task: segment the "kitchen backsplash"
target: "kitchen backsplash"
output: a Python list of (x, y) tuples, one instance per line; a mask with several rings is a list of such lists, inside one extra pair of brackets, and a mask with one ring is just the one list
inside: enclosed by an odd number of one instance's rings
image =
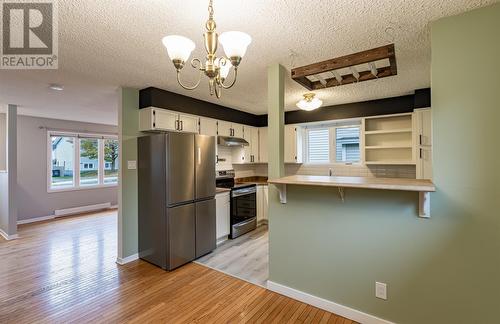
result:
[(216, 165), (216, 169), (217, 171), (222, 170), (228, 170), (233, 168), (232, 161), (232, 152), (231, 148), (226, 146), (218, 145), (217, 148), (217, 154), (219, 161)]
[(296, 174), (307, 175), (329, 175), (329, 171), (332, 170), (332, 174), (336, 176), (351, 176), (374, 177), (403, 178), (416, 178), (416, 170), (415, 166), (404, 166), (394, 165), (381, 166), (349, 165), (338, 165), (328, 166), (320, 165), (322, 166), (314, 165), (292, 165), (290, 164), (285, 166), (285, 171), (286, 175), (292, 175)]
[[(351, 176), (374, 177), (405, 178), (416, 178), (416, 170), (415, 166), (374, 166), (352, 165), (334, 165), (334, 166), (294, 164), (285, 164), (285, 175), (292, 175), (298, 174), (303, 175), (329, 175), (329, 170), (332, 170), (333, 175), (340, 176)], [(254, 165), (234, 165), (235, 173), (240, 173), (244, 176), (267, 176), (267, 164), (256, 164)]]
[[(333, 175), (340, 176), (384, 177), (393, 178), (416, 178), (416, 166), (398, 165), (377, 166), (353, 165), (328, 165), (294, 164), (285, 164), (285, 171), (286, 175), (292, 175), (296, 174), (305, 175), (329, 175), (329, 170), (332, 170)], [(234, 169), (236, 178), (256, 176), (267, 176), (268, 172), (267, 164), (232, 164), (232, 151), (230, 147), (222, 146), (218, 146), (218, 157), (225, 160), (218, 163), (216, 169), (221, 170)]]

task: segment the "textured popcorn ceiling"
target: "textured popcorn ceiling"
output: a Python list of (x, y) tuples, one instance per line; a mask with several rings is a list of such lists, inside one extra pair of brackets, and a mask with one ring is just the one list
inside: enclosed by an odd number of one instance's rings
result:
[[(329, 105), (409, 94), (416, 88), (430, 87), (430, 22), (439, 18), (460, 13), (496, 2), (492, 0), (424, 0), (420, 1), (398, 0), (314, 0), (274, 1), (214, 0), (217, 31), (241, 30), (251, 35), (253, 40), (241, 65), (238, 83), (233, 89), (224, 92), (221, 101), (209, 96), (205, 79), (196, 91), (185, 91), (176, 84), (174, 69), (161, 43), (162, 37), (169, 34), (179, 34), (191, 38), (197, 45), (193, 57), (204, 58), (202, 33), (207, 16), (207, 1), (193, 0), (121, 0), (91, 1), (59, 0), (59, 29), (60, 69), (56, 71), (0, 71), (0, 102), (21, 104), (21, 112), (33, 115), (116, 124), (117, 109), (115, 92), (118, 86), (142, 88), (152, 86), (258, 114), (265, 114), (267, 109), (267, 66), (277, 62), (285, 66), (289, 72), (291, 67), (304, 65), (395, 42), (398, 67), (398, 76), (317, 91), (317, 96)], [(286, 110), (295, 110), (295, 104), (306, 90), (291, 80), (288, 73), (286, 88)], [(47, 89), (48, 83), (63, 83), (66, 91), (56, 93)], [(182, 77), (186, 82), (193, 82), (197, 73), (186, 67)], [(292, 63), (290, 50), (297, 54)]]

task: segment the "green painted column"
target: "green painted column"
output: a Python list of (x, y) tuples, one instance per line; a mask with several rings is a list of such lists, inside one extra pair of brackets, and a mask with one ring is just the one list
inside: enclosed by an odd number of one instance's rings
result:
[[(285, 173), (284, 168), (284, 91), (285, 75), (286, 71), (284, 67), (278, 64), (268, 67), (268, 175), (269, 179), (282, 177)], [(269, 203), (268, 207), (269, 223), (269, 239), (272, 243), (274, 238), (273, 232), (277, 225), (275, 224), (274, 215), (278, 214), (282, 208), (279, 198), (279, 193), (277, 189), (274, 185), (269, 185)], [(275, 265), (274, 261), (275, 251), (270, 243), (269, 256), (269, 266), (271, 271)]]
[(268, 67), (268, 172), (269, 178), (276, 178), (284, 176), (284, 83), (286, 71), (284, 67), (278, 64)]
[(133, 168), (128, 169), (128, 162), (137, 162), (137, 137), (140, 136), (139, 127), (139, 89), (121, 88), (119, 91), (119, 118), (118, 125), (119, 129), (120, 161), (119, 195), (118, 200), (119, 205), (118, 228), (118, 263), (122, 263), (129, 257), (134, 257), (138, 252), (138, 187), (137, 170)]

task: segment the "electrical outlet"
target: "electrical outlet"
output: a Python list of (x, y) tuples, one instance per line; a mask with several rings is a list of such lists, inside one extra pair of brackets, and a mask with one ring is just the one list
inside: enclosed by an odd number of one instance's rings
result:
[(136, 160), (130, 160), (128, 161), (127, 162), (127, 169), (130, 170), (136, 170), (137, 166)]
[(386, 283), (376, 282), (375, 285), (375, 293), (376, 297), (385, 300), (387, 300), (387, 287)]

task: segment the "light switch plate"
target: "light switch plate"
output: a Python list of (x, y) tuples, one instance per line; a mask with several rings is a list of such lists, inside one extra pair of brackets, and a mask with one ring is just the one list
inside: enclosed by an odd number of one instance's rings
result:
[(127, 169), (132, 170), (136, 170), (137, 166), (136, 160), (130, 160), (128, 161), (127, 162)]
[(385, 300), (387, 300), (387, 287), (386, 283), (376, 282), (375, 289), (376, 297)]

